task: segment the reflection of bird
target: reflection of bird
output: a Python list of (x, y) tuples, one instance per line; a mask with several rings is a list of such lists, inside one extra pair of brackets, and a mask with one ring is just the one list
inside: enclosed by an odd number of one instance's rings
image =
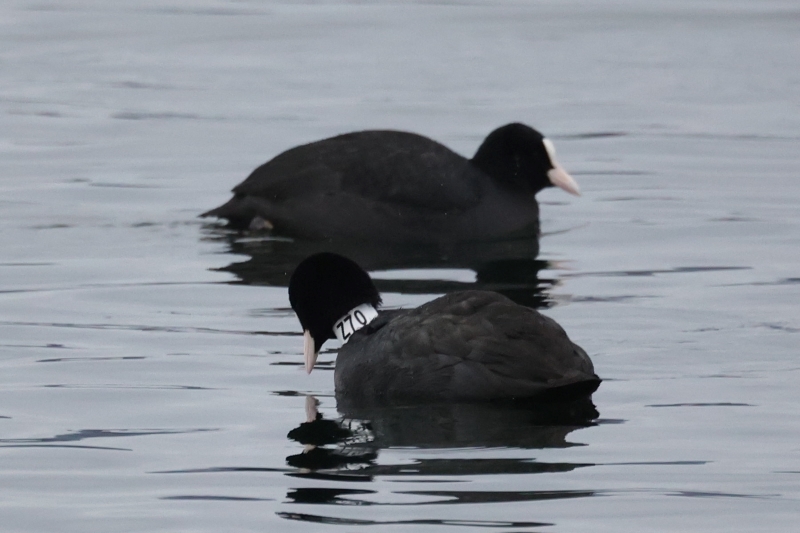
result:
[(254, 170), (248, 178), (233, 189), (234, 197), (225, 204), (202, 215), (223, 218), (236, 228), (271, 229), (282, 235), (318, 239), (338, 238), (387, 242), (432, 243), (485, 240), (515, 237), (538, 237), (538, 206), (534, 195), (545, 187), (556, 185), (573, 194), (579, 194), (578, 185), (556, 161), (552, 143), (531, 127), (516, 123), (500, 127), (488, 135), (473, 158), (468, 160), (433, 140), (416, 134), (394, 131), (365, 131), (346, 134), (290, 149)]
[[(357, 438), (358, 431), (354, 431), (341, 421), (326, 420), (317, 410), (318, 400), (312, 396), (306, 396), (305, 406), (306, 414), (306, 421), (290, 431), (287, 437), (304, 445), (304, 451), (300, 454), (287, 456), (287, 463), (291, 466), (304, 469), (312, 470), (330, 469), (352, 464), (359, 465), (369, 463), (377, 457), (377, 453), (369, 449), (361, 449), (356, 453), (345, 453), (338, 449), (333, 450), (323, 447), (332, 444), (339, 444), (344, 448), (349, 439)], [(360, 433), (369, 432), (367, 423)]]
[(369, 275), (350, 259), (331, 253), (319, 253), (304, 260), (293, 273), (289, 286), (290, 302), (304, 329), (304, 353), (307, 372), (312, 370), (322, 344), (333, 337), (345, 342), (338, 354), (335, 371), (336, 399), (352, 403), (392, 402), (399, 403), (441, 401), (477, 401), (534, 398), (553, 398), (568, 399), (590, 395), (601, 383), (586, 352), (572, 342), (556, 322), (497, 293), (481, 291), (463, 291), (448, 294), (414, 309), (377, 312), (381, 298)]
[[(386, 461), (377, 464), (376, 460), (381, 449), (393, 447), (426, 449), (439, 448), (561, 448), (579, 445), (567, 441), (567, 435), (578, 429), (595, 425), (599, 414), (588, 397), (569, 402), (542, 402), (523, 404), (512, 404), (491, 402), (469, 403), (444, 403), (403, 406), (348, 406), (339, 401), (337, 407), (343, 419), (326, 420), (316, 411), (288, 434), (288, 438), (305, 445), (302, 453), (287, 457), (288, 465), (303, 469), (295, 475), (312, 475), (317, 470), (337, 471), (324, 474), (338, 479), (369, 478), (376, 476), (432, 476), (564, 472), (591, 465), (586, 463), (538, 462), (529, 458), (519, 459), (489, 457), (468, 459), (438, 456), (418, 458), (411, 464), (404, 460), (397, 464)], [(311, 397), (306, 397), (307, 414), (309, 402), (316, 401)]]
[[(566, 440), (568, 434), (578, 429), (595, 425), (594, 421), (599, 415), (590, 398), (585, 397), (569, 402), (541, 402), (519, 403), (487, 402), (426, 404), (402, 406), (368, 406), (348, 405), (346, 401), (338, 401), (337, 409), (345, 420), (368, 422), (371, 430), (370, 445), (375, 448), (401, 447), (424, 448), (449, 448), (472, 447), (563, 448), (577, 445)], [(548, 468), (540, 464), (537, 469)]]
[[(255, 285), (288, 286), (290, 276), (297, 264), (310, 255), (324, 251), (335, 252), (351, 258), (368, 271), (394, 271), (384, 279), (377, 277), (374, 284), (383, 292), (398, 292), (406, 294), (440, 294), (458, 290), (475, 289), (496, 291), (523, 305), (538, 308), (548, 305), (548, 296), (544, 291), (555, 283), (555, 279), (539, 278), (539, 271), (552, 266), (546, 261), (535, 259), (538, 249), (537, 239), (478, 243), (464, 243), (448, 246), (425, 246), (390, 243), (372, 243), (368, 246), (358, 242), (290, 240), (265, 237), (260, 239), (246, 238), (229, 231), (223, 231), (216, 227), (208, 227), (207, 236), (226, 242), (229, 252), (238, 260), (218, 269), (235, 275), (239, 284)], [(470, 279), (469, 274), (468, 270), (474, 272), (474, 278)], [(453, 279), (454, 272), (460, 276)], [(241, 262), (240, 256), (247, 258)]]
[(350, 430), (335, 422), (330, 420), (325, 420), (317, 410), (318, 400), (312, 396), (306, 396), (306, 421), (291, 431), (287, 436), (291, 439), (306, 445), (310, 447), (321, 446), (338, 442), (348, 437), (353, 433)]

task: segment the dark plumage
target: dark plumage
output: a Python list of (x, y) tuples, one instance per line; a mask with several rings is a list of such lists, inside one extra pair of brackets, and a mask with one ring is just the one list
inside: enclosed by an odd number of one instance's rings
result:
[[(586, 352), (570, 341), (563, 329), (553, 320), (531, 309), (516, 304), (500, 294), (483, 291), (461, 291), (442, 296), (415, 309), (383, 311), (370, 323), (354, 333), (339, 350), (335, 370), (336, 398), (352, 403), (406, 403), (444, 401), (479, 401), (536, 398), (571, 399), (590, 395), (601, 383)], [(337, 254), (324, 253), (311, 256), (298, 266), (289, 283), (290, 301), (305, 332), (306, 369), (310, 372), (319, 349), (326, 340), (334, 338), (334, 323), (357, 305), (368, 302), (375, 307), (380, 300), (374, 285), (365, 286), (368, 275), (353, 262)]]
[(253, 171), (248, 178), (233, 189), (234, 197), (225, 204), (202, 215), (223, 218), (236, 228), (271, 228), (280, 234), (313, 239), (341, 238), (389, 242), (426, 242), (431, 243), (496, 239), (539, 235), (538, 206), (534, 195), (545, 187), (556, 185), (574, 194), (579, 194), (578, 186), (556, 161), (552, 144), (537, 131), (522, 124), (514, 123), (498, 128), (487, 137), (471, 161), (423, 135), (396, 131), (365, 131), (350, 133), (296, 147), (282, 153)]

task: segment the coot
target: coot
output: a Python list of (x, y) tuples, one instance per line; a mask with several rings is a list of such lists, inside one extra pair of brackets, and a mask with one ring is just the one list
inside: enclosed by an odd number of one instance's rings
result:
[(417, 403), (422, 402), (512, 400), (546, 398), (569, 400), (589, 396), (601, 383), (586, 352), (571, 341), (556, 322), (532, 309), (518, 305), (500, 294), (486, 291), (464, 291), (447, 294), (415, 309), (376, 311), (382, 300), (369, 275), (354, 262), (340, 255), (324, 252), (307, 257), (295, 270), (289, 282), (289, 299), (304, 331), (304, 353), (306, 370), (311, 373), (321, 347), (329, 339), (337, 338), (344, 343), (338, 353), (334, 377), (337, 400), (351, 404), (366, 403)]
[(472, 159), (467, 159), (429, 138), (412, 133), (383, 130), (354, 132), (296, 147), (282, 153), (253, 171), (248, 178), (233, 189), (234, 197), (223, 205), (200, 216), (225, 218), (235, 228), (272, 229), (279, 234), (310, 239), (355, 239), (364, 241), (438, 243), (539, 236), (538, 206), (534, 195), (544, 188), (555, 185), (573, 194), (579, 194), (578, 185), (556, 161), (552, 143), (531, 127), (516, 122), (498, 128), (487, 136)]

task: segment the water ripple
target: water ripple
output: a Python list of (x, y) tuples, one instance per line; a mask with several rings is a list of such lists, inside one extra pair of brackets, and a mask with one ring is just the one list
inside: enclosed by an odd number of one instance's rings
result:
[(87, 429), (56, 435), (52, 437), (26, 438), (0, 439), (0, 447), (7, 448), (33, 447), (60, 448), (78, 448), (123, 451), (132, 451), (128, 448), (108, 447), (101, 446), (66, 444), (90, 439), (124, 437), (183, 434), (218, 431), (214, 428), (196, 428), (183, 430), (159, 429), (136, 430), (126, 429), (113, 430), (109, 429)]
[(657, 274), (690, 273), (715, 272), (720, 271), (747, 270), (751, 270), (753, 267), (743, 266), (691, 266), (689, 267), (678, 267), (666, 269), (633, 270), (623, 271), (599, 271), (591, 272), (569, 273), (560, 274), (563, 278), (582, 277), (587, 277), (591, 276), (598, 277), (613, 277), (636, 276), (653, 276)]
[(646, 405), (646, 407), (717, 407), (721, 406), (728, 407), (743, 407), (741, 406), (753, 407), (757, 405), (745, 403), (725, 402), (709, 402), (707, 403), (685, 403), (663, 404), (654, 404)]
[(298, 513), (280, 512), (276, 515), (284, 519), (332, 525), (357, 525), (361, 526), (368, 525), (448, 525), (466, 527), (512, 528), (529, 527), (541, 527), (555, 525), (551, 523), (539, 522), (482, 521), (470, 520), (436, 519), (422, 519), (378, 521), (374, 520), (340, 518)]
[(276, 501), (271, 498), (245, 497), (223, 496), (213, 495), (177, 495), (175, 496), (166, 496), (158, 498), (161, 500), (201, 501)]

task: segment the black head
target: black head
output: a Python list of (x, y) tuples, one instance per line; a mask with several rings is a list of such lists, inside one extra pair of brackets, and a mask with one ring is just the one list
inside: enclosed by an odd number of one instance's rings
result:
[(512, 123), (496, 129), (487, 136), (472, 159), (472, 163), (492, 177), (496, 183), (511, 190), (534, 195), (544, 188), (555, 185), (573, 194), (580, 194), (578, 185), (558, 163), (555, 158), (555, 150), (551, 142), (535, 129), (520, 123)]
[[(381, 302), (380, 294), (367, 273), (357, 264), (349, 259), (334, 253), (323, 252), (309, 256), (298, 265), (290, 279), (288, 290), (290, 303), (300, 322), (305, 334), (305, 345), (306, 367), (309, 372), (321, 347), (326, 340), (335, 338), (333, 329), (336, 321), (355, 307), (367, 303), (377, 308)], [(314, 358), (309, 362), (309, 356)]]

